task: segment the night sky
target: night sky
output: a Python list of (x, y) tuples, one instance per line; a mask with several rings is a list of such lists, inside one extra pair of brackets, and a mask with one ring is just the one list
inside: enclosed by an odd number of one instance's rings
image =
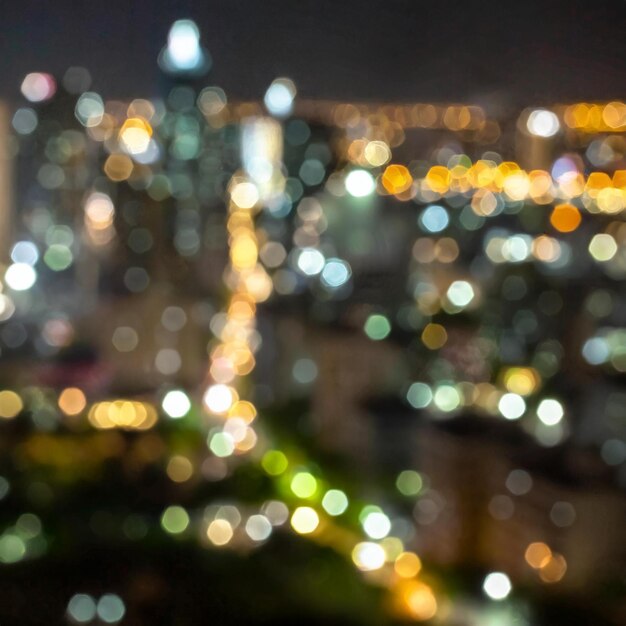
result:
[(626, 97), (626, 3), (622, 1), (463, 2), (426, 2), (419, 0), (209, 0), (180, 2), (136, 0), (97, 2), (40, 2), (8, 0), (0, 10), (0, 35), (2, 42), (0, 96), (19, 99), (19, 82), (28, 71), (46, 71), (60, 76), (69, 65), (85, 65), (93, 75), (93, 88), (108, 97), (151, 96), (159, 93), (159, 71), (155, 61), (173, 20), (190, 16), (201, 28), (202, 40), (214, 59), (214, 68), (206, 82), (224, 87), (231, 97), (259, 98), (273, 78), (284, 74), (294, 79), (302, 97), (366, 100), (429, 100), (473, 102), (490, 106), (537, 104), (558, 101), (622, 98)]

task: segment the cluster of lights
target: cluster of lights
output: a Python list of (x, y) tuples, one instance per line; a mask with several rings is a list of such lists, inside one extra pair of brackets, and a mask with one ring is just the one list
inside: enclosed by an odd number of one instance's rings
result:
[[(556, 230), (569, 233), (580, 225), (580, 211), (582, 207), (592, 213), (618, 214), (626, 207), (626, 175), (624, 170), (616, 170), (612, 177), (603, 172), (593, 172), (585, 177), (575, 162), (564, 158), (556, 161), (551, 172), (544, 170), (525, 171), (517, 163), (510, 161), (497, 162), (483, 159), (473, 163), (464, 155), (452, 155), (447, 165), (433, 165), (422, 175), (400, 164), (389, 164), (375, 177), (367, 169), (352, 169), (345, 173), (345, 191), (357, 198), (370, 195), (375, 192), (381, 195), (393, 195), (403, 201), (412, 200), (426, 204), (452, 194), (470, 194), (470, 205), (478, 217), (488, 217), (500, 214), (508, 203), (529, 200), (542, 206), (557, 202), (557, 208), (552, 212), (551, 221)], [(445, 218), (433, 214), (436, 233), (446, 227)], [(574, 201), (580, 206), (572, 206)]]
[(155, 408), (151, 403), (119, 399), (119, 400), (97, 402), (91, 406), (88, 415), (89, 421), (94, 428), (99, 429), (108, 429), (119, 428), (129, 430), (146, 430), (151, 428), (157, 423), (157, 413)]
[(97, 599), (90, 595), (85, 593), (77, 593), (71, 597), (68, 603), (66, 611), (68, 616), (72, 622), (80, 624), (98, 623), (113, 624), (119, 623), (124, 617), (126, 612), (126, 608), (124, 602), (117, 594), (109, 593), (103, 595)]
[(557, 583), (564, 577), (567, 571), (567, 562), (561, 554), (552, 551), (548, 545), (542, 542), (535, 542), (528, 545), (525, 552), (525, 560), (532, 569), (536, 571), (540, 578), (545, 583)]
[(604, 104), (592, 103), (578, 103), (567, 106), (563, 112), (563, 119), (567, 127), (577, 131), (591, 134), (600, 133), (623, 132), (626, 130), (626, 103), (619, 101), (615, 101)]
[[(478, 107), (459, 105), (442, 107), (426, 104), (373, 109), (346, 104), (331, 107), (332, 122), (346, 130), (348, 167), (340, 176), (340, 189), (358, 201), (377, 193), (424, 204), (416, 222), (426, 235), (441, 234), (450, 226), (452, 211), (439, 203), (442, 197), (463, 195), (474, 221), (499, 215), (510, 205), (528, 200), (540, 205), (555, 204), (548, 217), (552, 228), (561, 233), (575, 232), (583, 221), (582, 211), (616, 215), (626, 207), (626, 173), (619, 169), (613, 176), (597, 171), (585, 178), (580, 168), (556, 163), (552, 171), (523, 171), (516, 163), (481, 160), (473, 163), (463, 154), (425, 170), (392, 162), (392, 149), (403, 142), (406, 128), (443, 128), (456, 132), (499, 134), (498, 126)], [(277, 217), (285, 183), (276, 151), (270, 157), (252, 158), (230, 182), (228, 227), (230, 264), (225, 276), (231, 294), (226, 311), (215, 316), (211, 325), (217, 339), (210, 352), (209, 384), (203, 395), (203, 406), (213, 419), (207, 443), (212, 454), (221, 458), (252, 451), (258, 440), (252, 425), (257, 413), (253, 404), (240, 398), (240, 379), (252, 373), (260, 340), (255, 327), (256, 305), (276, 292), (290, 293), (285, 269), (278, 270), (271, 279), (265, 268), (276, 269), (287, 259), (292, 265), (291, 279), (318, 277), (321, 285), (332, 292), (349, 283), (352, 271), (347, 261), (330, 255), (319, 239), (326, 226), (323, 210), (307, 197), (298, 206), (299, 225), (291, 254), (255, 227), (254, 215), (263, 203)], [(329, 489), (309, 470), (288, 473), (290, 496), (303, 501), (291, 509), (275, 500), (243, 519), (237, 507), (226, 505), (204, 512), (202, 538), (215, 547), (236, 544), (241, 536), (258, 543), (268, 540), (275, 526), (289, 523), (294, 532), (319, 538), (350, 505), (347, 495), (340, 489)], [(134, 100), (126, 111), (105, 105), (98, 93), (83, 91), (74, 112), (90, 138), (102, 142), (108, 154), (103, 170), (110, 181), (142, 185), (154, 176), (149, 167), (159, 159), (163, 150), (155, 136), (164, 113), (147, 100)], [(488, 383), (440, 381), (433, 385), (415, 381), (407, 391), (407, 401), (416, 408), (432, 408), (439, 414), (452, 414), (469, 405), (513, 421), (532, 415), (543, 427), (558, 427), (566, 412), (556, 398), (541, 398), (533, 412), (529, 397), (541, 388), (541, 376), (532, 368), (510, 368), (502, 375), (502, 389)], [(364, 541), (351, 541), (351, 560), (361, 572), (390, 571), (394, 577), (391, 584), (403, 615), (424, 621), (437, 615), (437, 602), (432, 588), (416, 578), (421, 570), (421, 559), (390, 534), (394, 525), (390, 517), (377, 507), (365, 507), (359, 518)], [(567, 243), (545, 235), (535, 237), (498, 230), (485, 236), (485, 255), (494, 263), (519, 263), (533, 258), (546, 263), (568, 262), (572, 252)], [(456, 313), (480, 304), (481, 290), (473, 280), (458, 279), (436, 286), (419, 282), (414, 291), (419, 311), (428, 316), (440, 311)], [(210, 60), (200, 45), (198, 28), (184, 19), (173, 26), (160, 62), (167, 71), (192, 74), (204, 72)], [(156, 411), (151, 404), (125, 399), (94, 403), (87, 415), (94, 428), (148, 429), (156, 423)], [(588, 132), (613, 132), (626, 128), (626, 104), (612, 102), (607, 105), (572, 105), (562, 115), (566, 127)], [(113, 200), (105, 193), (93, 192), (84, 201), (84, 228), (92, 245), (105, 245), (115, 237)], [(3, 282), (14, 291), (27, 291), (36, 283), (39, 249), (26, 240), (15, 245)], [(624, 372), (623, 331), (615, 330), (590, 338), (582, 348), (582, 355), (592, 366), (610, 362)], [(258, 112), (258, 107), (229, 107), (220, 88), (205, 88), (196, 103), (212, 125)], [(543, 544), (530, 544), (525, 559), (544, 582), (558, 582), (568, 569), (564, 558)], [(451, 237), (420, 237), (412, 251), (416, 261), (451, 263), (459, 256), (459, 246)], [(599, 264), (619, 258), (626, 236), (614, 223), (606, 232), (594, 235), (588, 243), (588, 254)], [(279, 77), (266, 92), (264, 106), (275, 117), (284, 118), (297, 109), (294, 83)], [(561, 132), (560, 116), (545, 108), (524, 113), (525, 131), (545, 140)], [(59, 231), (48, 239), (44, 263), (53, 270), (65, 269), (73, 262), (72, 243)], [(113, 624), (116, 620), (87, 595), (79, 594), (70, 601), (67, 612), (77, 623), (97, 618)], [(21, 92), (32, 103), (54, 96), (57, 84), (46, 74), (31, 74), (25, 78)], [(160, 405), (170, 419), (184, 419), (192, 409), (191, 399), (182, 389), (167, 390)], [(170, 506), (160, 516), (163, 530), (175, 536), (187, 532), (192, 518), (182, 506)], [(66, 416), (80, 415), (88, 407), (84, 392), (72, 386), (59, 393), (58, 406)], [(372, 341), (383, 341), (393, 330), (389, 316), (374, 312), (365, 319), (363, 330)], [(487, 576), (482, 589), (492, 600), (504, 600), (513, 589), (506, 573), (494, 572)], [(419, 337), (428, 350), (439, 350), (449, 342), (445, 326), (431, 322), (425, 324)], [(260, 461), (267, 474), (277, 478), (287, 471), (289, 461), (281, 451), (269, 450)], [(0, 391), (0, 418), (10, 419), (23, 411), (23, 400), (15, 391)], [(166, 472), (175, 483), (189, 480), (194, 468), (186, 456), (171, 457)], [(398, 489), (406, 495), (417, 495), (423, 487), (422, 476), (409, 470), (398, 476)], [(21, 109), (13, 120), (17, 131), (38, 125), (33, 109)], [(325, 164), (316, 161), (300, 173), (303, 181), (322, 182)], [(11, 295), (0, 294), (0, 320), (11, 315)], [(269, 122), (261, 131), (267, 144), (275, 140), (276, 126)], [(20, 554), (19, 540), (6, 539), (6, 554)]]

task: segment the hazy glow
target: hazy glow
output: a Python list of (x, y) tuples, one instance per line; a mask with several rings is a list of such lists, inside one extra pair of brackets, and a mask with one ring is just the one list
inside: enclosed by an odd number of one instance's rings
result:
[(197, 68), (202, 62), (202, 53), (199, 42), (200, 39), (197, 25), (191, 20), (177, 20), (170, 29), (168, 37), (167, 53), (168, 61), (172, 69), (182, 71), (188, 71)]
[(395, 558), (394, 569), (398, 575), (404, 578), (411, 578), (417, 575), (421, 569), (422, 566), (421, 561), (415, 553), (411, 552), (403, 552)]
[(31, 73), (26, 75), (22, 83), (21, 88), (22, 93), (26, 99), (32, 102), (40, 102), (48, 99), (52, 97), (56, 90), (56, 83), (54, 79), (51, 75), (44, 73)]
[(291, 112), (293, 107), (293, 103), (296, 93), (296, 88), (293, 82), (287, 78), (279, 78), (274, 80), (266, 92), (264, 98), (264, 102), (269, 112), (273, 115), (280, 117), (288, 116)]
[(18, 415), (23, 408), (23, 403), (21, 397), (15, 392), (8, 390), (2, 390), (0, 393), (0, 418), (10, 419)]

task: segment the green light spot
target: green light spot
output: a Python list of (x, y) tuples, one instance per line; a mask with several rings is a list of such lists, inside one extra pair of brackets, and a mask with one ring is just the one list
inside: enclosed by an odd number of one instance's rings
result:
[(415, 408), (426, 408), (431, 402), (433, 397), (431, 389), (426, 383), (416, 382), (409, 387), (407, 394), (407, 401)]
[(91, 621), (96, 615), (96, 604), (93, 598), (86, 594), (75, 594), (70, 600), (68, 604), (67, 611), (70, 617), (75, 621), (81, 623), (86, 623)]
[(369, 514), (373, 513), (382, 513), (382, 509), (376, 505), (365, 505), (359, 514), (359, 521), (362, 525)]
[(15, 527), (20, 536), (26, 539), (32, 539), (38, 536), (42, 530), (42, 525), (40, 520), (36, 515), (28, 513), (23, 513), (18, 519)]
[(26, 552), (26, 547), (24, 541), (18, 536), (11, 534), (6, 534), (0, 538), (0, 562), (7, 563), (13, 563), (22, 559)]
[(461, 403), (461, 398), (457, 390), (454, 386), (445, 384), (438, 387), (434, 395), (434, 402), (438, 409), (445, 412), (451, 412), (457, 409)]
[(374, 314), (368, 317), (364, 326), (364, 331), (369, 338), (373, 340), (382, 340), (388, 336), (391, 331), (391, 326), (389, 320), (384, 315)]
[(266, 473), (272, 476), (277, 476), (285, 472), (288, 466), (288, 460), (285, 454), (278, 450), (268, 450), (263, 457), (261, 462), (262, 466)]
[(307, 472), (300, 472), (295, 474), (291, 482), (291, 491), (297, 496), (301, 498), (309, 498), (314, 495), (317, 489), (317, 482), (314, 476)]
[(209, 448), (215, 455), (222, 458), (232, 455), (234, 451), (234, 442), (229, 433), (219, 432), (213, 435), (210, 439)]
[(44, 255), (44, 261), (47, 266), (54, 271), (61, 271), (68, 268), (72, 264), (73, 258), (71, 250), (65, 244), (51, 244)]
[(419, 473), (413, 470), (404, 470), (398, 476), (396, 482), (396, 486), (399, 492), (406, 496), (411, 496), (416, 495), (423, 489), (423, 480)]
[(171, 534), (180, 534), (186, 530), (190, 521), (189, 516), (185, 510), (185, 509), (179, 506), (169, 506), (163, 513), (161, 517), (161, 525), (165, 531)]
[(332, 489), (327, 491), (323, 498), (322, 503), (323, 507), (329, 515), (336, 516), (341, 515), (347, 509), (349, 501), (346, 495), (342, 490)]

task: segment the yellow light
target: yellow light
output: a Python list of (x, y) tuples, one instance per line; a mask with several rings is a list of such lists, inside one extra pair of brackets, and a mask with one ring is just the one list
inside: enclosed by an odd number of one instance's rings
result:
[(135, 429), (144, 430), (151, 428), (157, 422), (157, 413), (154, 407), (147, 403), (125, 400), (106, 401), (95, 403), (91, 408), (88, 414), (89, 421), (96, 429), (102, 429), (121, 428), (131, 430)]
[(379, 544), (372, 542), (363, 542), (356, 545), (352, 552), (352, 560), (359, 569), (363, 571), (371, 571), (379, 569), (385, 564), (385, 551)]
[(216, 519), (210, 523), (207, 529), (207, 537), (215, 546), (222, 546), (229, 543), (233, 536), (233, 529), (231, 525), (227, 520), (221, 519)]
[(437, 603), (431, 588), (426, 584), (413, 580), (405, 580), (400, 587), (400, 592), (406, 609), (413, 618), (419, 621), (424, 621), (433, 618), (437, 612)]
[(315, 531), (319, 524), (319, 517), (316, 511), (310, 507), (305, 506), (296, 508), (291, 518), (291, 525), (296, 532), (300, 534), (309, 534)]
[(364, 155), (365, 159), (371, 166), (375, 167), (382, 166), (390, 160), (391, 156), (391, 152), (387, 144), (383, 141), (372, 141), (367, 143), (364, 150)]
[(613, 214), (621, 212), (626, 204), (626, 196), (623, 190), (610, 187), (606, 187), (598, 191), (595, 199), (599, 210), (605, 213)]
[(529, 184), (530, 182), (529, 194), (533, 201), (538, 204), (547, 204), (553, 201), (554, 197), (552, 178), (549, 173), (542, 170), (534, 170), (529, 173)]
[(533, 569), (540, 569), (548, 564), (552, 556), (552, 551), (544, 542), (535, 542), (530, 544), (529, 544), (525, 552), (525, 560)]
[(402, 552), (396, 559), (394, 565), (395, 572), (400, 576), (404, 578), (412, 578), (418, 574), (422, 567), (420, 558), (414, 552)]
[(115, 182), (126, 180), (130, 177), (133, 169), (133, 162), (127, 155), (119, 154), (111, 154), (107, 159), (104, 165), (104, 171), (108, 178)]
[(317, 489), (317, 482), (314, 476), (308, 472), (298, 472), (293, 477), (291, 481), (290, 488), (295, 495), (300, 498), (309, 498), (313, 496)]
[(238, 270), (250, 269), (256, 265), (258, 256), (258, 250), (255, 238), (251, 234), (243, 233), (233, 238), (230, 250), (230, 256), (232, 265)]
[(231, 200), (239, 209), (251, 209), (259, 202), (259, 194), (257, 188), (253, 183), (247, 182), (239, 182), (231, 190)]
[(449, 189), (450, 183), (450, 172), (445, 166), (434, 166), (429, 169), (424, 181), (428, 188), (437, 193), (442, 194), (446, 193)]
[(131, 154), (140, 154), (146, 151), (149, 145), (152, 133), (152, 129), (149, 123), (144, 119), (140, 117), (134, 117), (126, 120), (120, 130), (118, 138), (124, 149)]
[(602, 117), (605, 124), (612, 130), (617, 130), (626, 125), (626, 105), (622, 102), (610, 102), (603, 109)]
[(217, 414), (223, 414), (228, 411), (236, 400), (234, 389), (224, 384), (217, 384), (209, 387), (205, 393), (203, 400), (205, 405), (209, 410), (211, 412)]
[(239, 400), (232, 405), (228, 412), (229, 418), (239, 418), (248, 424), (253, 422), (257, 414), (255, 406), (250, 402), (243, 400)]
[(429, 323), (424, 329), (421, 336), (422, 341), (427, 348), (431, 350), (435, 350), (440, 348), (446, 343), (448, 338), (446, 330), (441, 324)]
[(526, 198), (530, 190), (530, 183), (527, 173), (520, 171), (515, 171), (505, 177), (503, 187), (504, 191), (508, 197), (515, 201), (519, 201)]
[(80, 388), (70, 387), (63, 390), (59, 396), (58, 403), (59, 408), (67, 415), (73, 416), (81, 413), (86, 406), (86, 397)]
[(531, 394), (537, 389), (540, 379), (537, 371), (532, 368), (521, 368), (515, 367), (507, 370), (504, 376), (504, 383), (508, 391), (521, 395), (527, 395)]
[(23, 408), (23, 404), (22, 400), (18, 394), (9, 390), (0, 391), (0, 418), (10, 419), (18, 415)]
[(392, 164), (387, 167), (384, 172), (382, 178), (382, 182), (385, 189), (391, 194), (399, 194), (409, 189), (413, 183), (413, 179), (409, 171), (405, 166), (397, 164)]
[(190, 479), (193, 474), (193, 466), (189, 459), (180, 455), (176, 455), (171, 458), (167, 466), (167, 476), (174, 482), (180, 483), (185, 482)]
[(579, 210), (574, 206), (565, 202), (554, 207), (550, 217), (550, 221), (553, 227), (560, 232), (571, 232), (577, 229), (581, 222), (582, 217)]
[(565, 576), (567, 569), (567, 563), (565, 559), (562, 555), (555, 553), (552, 556), (547, 562), (543, 564), (539, 570), (539, 575), (542, 581), (546, 583), (555, 583), (560, 581)]

